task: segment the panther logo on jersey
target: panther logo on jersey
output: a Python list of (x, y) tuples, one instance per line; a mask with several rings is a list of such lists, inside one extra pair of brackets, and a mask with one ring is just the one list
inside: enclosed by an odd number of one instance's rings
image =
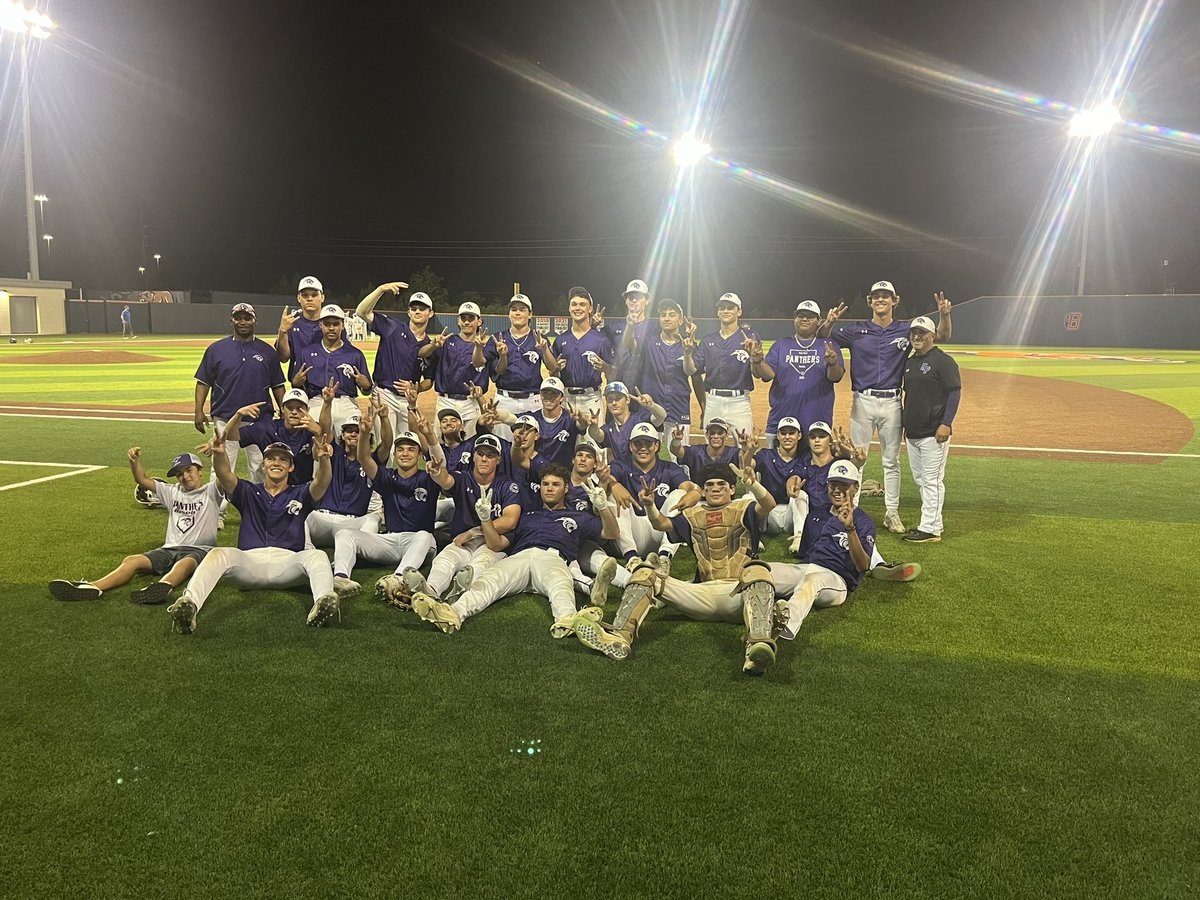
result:
[(839, 532), (835, 536), (840, 547), (845, 550), (849, 549), (848, 532)]
[(593, 351), (585, 351), (582, 355), (593, 366), (602, 361), (598, 354)]
[(573, 533), (578, 527), (578, 523), (572, 518), (564, 517), (557, 520), (568, 533)]
[(567, 442), (570, 436), (568, 431), (564, 430), (558, 433), (554, 438), (554, 440), (563, 443)]
[(902, 351), (907, 351), (910, 345), (908, 339), (905, 337), (899, 337), (892, 340), (890, 343)]
[(663, 498), (667, 497), (671, 490), (671, 486), (665, 482), (656, 486), (655, 490), (655, 494)]
[(466, 466), (470, 464), (471, 459), (471, 455), (469, 451), (463, 451), (460, 455), (460, 465)]
[(428, 498), (428, 491), (424, 488), (416, 488), (414, 491), (414, 497), (417, 502), (426, 502)]
[(190, 515), (177, 518), (176, 525), (178, 530), (182, 533), (187, 533), (192, 528), (195, 523), (194, 517)]
[(303, 507), (303, 503), (299, 500), (292, 500), (288, 502), (286, 509), (287, 513), (293, 515), (299, 515)]
[(519, 494), (519, 488), (516, 483), (510, 483), (509, 488), (509, 492), (512, 494)]
[(589, 505), (589, 501), (585, 500), (577, 500), (574, 504), (574, 509), (577, 511), (584, 512), (588, 511)]
[(355, 367), (349, 364), (340, 364), (337, 368), (345, 378), (353, 378), (355, 375)]
[(750, 356), (747, 351), (740, 349), (731, 354), (741, 363), (748, 363), (750, 360)]
[(263, 362), (264, 361), (264, 357), (260, 354), (254, 354), (253, 359), (259, 362)]
[(527, 361), (532, 365), (537, 365), (541, 362), (541, 357), (539, 352), (535, 350), (529, 350), (531, 351), (526, 351), (522, 354)]

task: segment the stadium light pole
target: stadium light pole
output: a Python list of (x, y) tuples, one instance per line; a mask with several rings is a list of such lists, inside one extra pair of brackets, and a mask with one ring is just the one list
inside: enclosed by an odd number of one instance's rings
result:
[[(1084, 109), (1073, 115), (1068, 128), (1068, 136), (1073, 139), (1080, 139), (1096, 142), (1102, 142), (1116, 125), (1123, 121), (1116, 107), (1110, 103), (1103, 103), (1089, 109)], [(1083, 296), (1085, 291), (1091, 221), (1094, 164), (1090, 158), (1084, 163), (1088, 166), (1084, 191), (1084, 209), (1078, 268), (1077, 295)]]
[(45, 227), (44, 216), (44, 204), (49, 200), (48, 196), (42, 193), (34, 194), (34, 200), (38, 205), (38, 230), (44, 231)]
[(693, 314), (693, 288), (695, 221), (695, 165), (709, 155), (712, 151), (711, 147), (696, 137), (693, 132), (687, 132), (672, 144), (672, 157), (677, 167), (686, 170), (684, 174), (687, 179), (688, 192), (688, 243), (686, 300), (687, 314), (690, 319)]
[(32, 281), (40, 280), (36, 226), (34, 208), (32, 149), (29, 90), (28, 43), (31, 38), (46, 39), (55, 26), (48, 16), (35, 10), (29, 10), (16, 0), (11, 0), (0, 7), (0, 28), (18, 34), (20, 39), (20, 89), (22, 116), (25, 190), (25, 203), (29, 264), (28, 279)]

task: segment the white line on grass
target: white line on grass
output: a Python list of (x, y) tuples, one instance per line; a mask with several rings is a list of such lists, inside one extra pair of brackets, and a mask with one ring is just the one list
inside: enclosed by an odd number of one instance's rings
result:
[(0, 409), (59, 412), (96, 412), (100, 411), (125, 414), (129, 415), (156, 416), (171, 415), (190, 416), (190, 413), (170, 411), (144, 410), (134, 410), (100, 407), (66, 407), (56, 406), (52, 407), (32, 406), (11, 406), (0, 402)]
[(64, 472), (12, 484), (0, 486), (0, 492), (92, 472), (108, 468), (102, 465), (76, 465), (60, 463), (29, 462), (5, 460), (0, 460), (0, 464), (60, 467), (72, 467), (72, 471)]
[(190, 423), (191, 417), (173, 419), (159, 418), (136, 418), (88, 415), (57, 415), (46, 413), (22, 413), (0, 412), (0, 416), (9, 417), (49, 418), (54, 419), (68, 419), (76, 421), (106, 421), (179, 424)]

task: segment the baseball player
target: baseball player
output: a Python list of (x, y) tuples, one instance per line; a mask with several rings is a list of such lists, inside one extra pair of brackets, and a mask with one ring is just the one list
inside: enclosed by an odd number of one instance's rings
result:
[(285, 305), (282, 313), (275, 345), (280, 361), (289, 363), (287, 374), (290, 381), (299, 366), (297, 356), (308, 346), (321, 340), (320, 318), (325, 296), (321, 282), (313, 276), (306, 276), (299, 282), (297, 294), (299, 309), (294, 311)]
[[(830, 309), (818, 333), (818, 337), (831, 337), (835, 342), (851, 351), (851, 386), (853, 391), (850, 436), (856, 446), (868, 448), (873, 434), (878, 431), (884, 475), (885, 514), (884, 526), (893, 533), (901, 534), (906, 530), (899, 515), (900, 483), (899, 455), (902, 429), (901, 416), (901, 386), (904, 364), (909, 348), (909, 321), (894, 319), (894, 311), (901, 299), (890, 281), (879, 281), (872, 286), (867, 299), (872, 312), (871, 320), (864, 322), (838, 322), (847, 307), (844, 303)], [(951, 337), (951, 302), (940, 293), (933, 295), (939, 310), (938, 339), (946, 343)]]
[(649, 289), (645, 281), (635, 278), (628, 283), (623, 295), (627, 311), (626, 318), (605, 325), (615, 352), (614, 364), (608, 375), (609, 382), (618, 378), (630, 382), (637, 380), (637, 357), (652, 329), (652, 324), (646, 315), (649, 301)]
[[(226, 441), (239, 441), (243, 447), (256, 447), (263, 452), (268, 445), (279, 442), (289, 445), (293, 452), (293, 466), (290, 476), (293, 484), (306, 484), (313, 479), (313, 438), (323, 432), (321, 425), (309, 415), (309, 402), (307, 394), (302, 390), (293, 388), (284, 394), (279, 418), (258, 417), (262, 403), (253, 403), (239, 409), (231, 416), (223, 433)], [(243, 425), (245, 419), (256, 420)]]
[(761, 344), (754, 333), (739, 323), (742, 313), (742, 302), (736, 293), (724, 293), (717, 301), (718, 330), (706, 336), (696, 345), (694, 324), (689, 325), (684, 341), (684, 373), (689, 376), (703, 374), (705, 378), (704, 426), (715, 418), (720, 418), (739, 430), (749, 432), (754, 429), (750, 402), (753, 380), (751, 373), (751, 354), (757, 346), (761, 351)]
[(560, 376), (572, 409), (585, 411), (598, 420), (602, 413), (600, 385), (604, 374), (608, 372), (615, 358), (615, 353), (607, 331), (603, 327), (603, 306), (593, 311), (593, 302), (590, 294), (584, 287), (572, 287), (568, 293), (570, 325), (567, 331), (555, 339), (552, 346), (553, 366), (549, 354), (545, 359), (552, 374)]
[[(538, 451), (544, 463), (557, 463), (565, 466), (569, 463), (580, 433), (590, 425), (594, 418), (590, 413), (573, 406), (569, 409), (564, 409), (564, 400), (568, 389), (559, 378), (551, 376), (542, 381), (540, 393), (541, 409), (523, 416), (533, 420), (539, 436)], [(518, 422), (517, 417), (497, 408), (497, 420), (512, 427)]]
[(293, 355), (298, 365), (291, 379), (291, 386), (305, 391), (309, 399), (310, 415), (318, 416), (324, 401), (322, 395), (326, 387), (331, 385), (337, 388), (332, 410), (332, 424), (336, 430), (352, 416), (359, 414), (358, 395), (370, 395), (372, 388), (366, 360), (363, 352), (345, 339), (344, 324), (344, 311), (334, 303), (321, 308), (319, 322), (321, 339)]
[(935, 345), (935, 327), (928, 317), (920, 316), (911, 321), (909, 337), (912, 352), (904, 366), (902, 420), (912, 475), (921, 495), (921, 524), (903, 535), (904, 540), (911, 543), (940, 542), (943, 529), (944, 476), (953, 424), (961, 396), (961, 381), (958, 366), (952, 358)]
[[(477, 398), (490, 387), (482, 347), (489, 340), (483, 331), (480, 307), (471, 301), (460, 305), (458, 313), (459, 334), (451, 336), (447, 330), (431, 338), (430, 342), (420, 349), (418, 356), (425, 361), (426, 370), (433, 373), (433, 385), (438, 397), (437, 408), (449, 408), (458, 412), (466, 437), (473, 437), (480, 410)], [(480, 357), (478, 366), (475, 360)]]
[[(372, 495), (372, 485), (358, 459), (358, 442), (365, 441), (369, 446), (372, 440), (372, 432), (362, 432), (360, 428), (360, 415), (350, 416), (339, 428), (339, 440), (334, 443), (331, 459), (331, 484), (316, 509), (308, 516), (307, 527), (311, 545), (319, 547), (333, 547), (337, 531), (348, 528), (371, 533), (379, 532), (380, 517), (370, 510)], [(389, 412), (386, 406), (378, 404), (373, 411), (382, 421), (383, 442), (371, 452), (377, 463), (385, 466), (392, 441), (392, 433)], [(322, 412), (323, 420), (330, 416), (327, 403)]]
[(597, 485), (586, 488), (595, 512), (568, 510), (565, 505), (569, 474), (564, 466), (552, 464), (543, 469), (540, 491), (542, 507), (522, 514), (515, 530), (506, 536), (498, 533), (492, 521), (494, 499), (490, 490), (483, 491), (475, 507), (486, 545), (495, 552), (508, 555), (478, 576), (467, 590), (451, 605), (426, 594), (415, 594), (412, 609), (423, 619), (449, 635), (460, 630), (465, 619), (482, 611), (500, 598), (531, 590), (548, 597), (554, 622), (550, 635), (560, 638), (570, 634), (570, 624), (576, 617), (573, 583), (567, 564), (578, 557), (583, 540), (614, 539), (618, 533), (617, 523), (603, 487)]
[[(478, 353), (476, 364), (481, 357), (490, 367), (491, 378), (495, 383), (497, 409), (516, 416), (539, 409), (543, 359), (552, 352), (546, 337), (530, 327), (532, 312), (531, 302), (526, 295), (518, 293), (511, 298), (509, 306), (510, 328), (496, 335)], [(511, 426), (498, 422), (494, 427), (494, 433), (503, 439), (512, 440)]]
[[(216, 429), (224, 431), (233, 415), (241, 408), (258, 404), (281, 406), (285, 388), (285, 381), (280, 361), (275, 348), (255, 336), (256, 316), (253, 305), (239, 302), (231, 310), (232, 335), (215, 342), (206, 348), (195, 374), (194, 427), (203, 435), (210, 416)], [(246, 451), (248, 479), (255, 484), (263, 481), (261, 449), (256, 446), (247, 446)], [(237, 440), (226, 443), (231, 468), (235, 468), (239, 449)], [(210, 413), (205, 414), (205, 404), (211, 392)], [(227, 500), (222, 500), (222, 518), (217, 524), (222, 525)]]
[(769, 399), (770, 407), (766, 430), (767, 446), (773, 448), (780, 421), (786, 418), (797, 420), (801, 432), (812, 422), (832, 422), (835, 398), (834, 385), (842, 379), (846, 370), (842, 352), (832, 340), (817, 338), (816, 333), (821, 323), (820, 307), (814, 300), (802, 300), (796, 308), (794, 318), (795, 336), (775, 341), (763, 358), (760, 346), (752, 356), (752, 371), (755, 376), (771, 384)]
[[(394, 566), (398, 574), (409, 568), (419, 569), (437, 545), (433, 533), (440, 489), (430, 472), (419, 470), (422, 442), (416, 432), (398, 432), (392, 446), (395, 468), (379, 466), (363, 441), (358, 444), (358, 459), (373, 487), (383, 498), (385, 533), (377, 534), (351, 530), (338, 531), (334, 540), (334, 586), (340, 597), (352, 596), (361, 590), (361, 585), (350, 578), (358, 558)], [(445, 466), (440, 447), (435, 440), (430, 443), (431, 465)], [(367, 410), (360, 423), (363, 430), (373, 428), (374, 410)], [(427, 425), (419, 413), (413, 413), (409, 420), (420, 427)]]
[[(678, 426), (691, 426), (691, 388), (684, 370), (684, 342), (679, 330), (686, 323), (682, 308), (673, 300), (665, 299), (658, 303), (657, 329), (648, 328), (644, 336), (638, 338), (633, 360), (629, 367), (643, 391), (658, 399), (666, 414), (662, 431), (663, 437), (671, 435)], [(695, 325), (688, 320), (687, 325), (695, 332)]]
[[(598, 445), (607, 449), (609, 461), (629, 461), (629, 434), (638, 423), (651, 423), (657, 432), (663, 425), (666, 419), (666, 411), (648, 394), (640, 394), (635, 398), (623, 381), (609, 381), (605, 389), (606, 420), (603, 425), (594, 423), (589, 426), (589, 435)], [(637, 409), (632, 408), (635, 401), (638, 405)]]
[[(789, 482), (795, 477), (806, 479), (809, 461), (801, 451), (801, 425), (794, 417), (784, 417), (777, 425), (777, 441), (775, 446), (757, 449), (757, 435), (749, 435), (742, 449), (741, 465), (756, 473), (762, 485), (777, 502), (764, 523), (764, 534), (784, 534), (790, 538), (790, 548), (794, 553), (799, 549), (808, 512), (808, 495), (799, 489), (789, 490)], [(814, 429), (829, 430), (829, 426), (822, 422), (814, 422)]]
[(291, 484), (288, 479), (294, 467), (294, 453), (287, 443), (272, 443), (264, 449), (264, 481), (260, 486), (235, 477), (223, 448), (226, 436), (218, 431), (209, 443), (219, 484), (241, 515), (237, 548), (219, 546), (208, 553), (195, 571), (179, 599), (167, 609), (182, 635), (195, 632), (198, 613), (220, 579), (227, 576), (242, 590), (289, 587), (308, 582), (314, 602), (305, 623), (319, 627), (329, 623), (339, 609), (328, 558), (323, 551), (305, 547), (305, 520), (325, 494), (331, 480), (331, 447), (325, 435), (315, 436), (312, 446), (317, 471), (309, 484)]
[(159, 580), (130, 594), (131, 603), (156, 604), (165, 602), (174, 588), (182, 584), (216, 543), (221, 492), (217, 481), (203, 482), (203, 462), (191, 452), (175, 456), (167, 475), (178, 480), (176, 484), (149, 478), (142, 467), (141, 447), (131, 447), (127, 453), (131, 472), (136, 483), (145, 490), (154, 494), (159, 502), (169, 513), (163, 546), (143, 553), (126, 556), (115, 570), (96, 580), (79, 582), (58, 580), (49, 582), (49, 592), (58, 600), (96, 600), (106, 591), (129, 583), (137, 574), (150, 573), (160, 576)]
[(409, 430), (408, 413), (410, 406), (408, 392), (409, 386), (416, 386), (418, 392), (432, 384), (425, 378), (422, 364), (418, 357), (419, 350), (431, 339), (425, 334), (433, 312), (432, 300), (423, 292), (413, 292), (408, 301), (408, 323), (401, 322), (400, 317), (373, 312), (374, 308), (385, 292), (396, 294), (409, 286), (403, 282), (394, 282), (380, 285), (360, 302), (355, 312), (367, 322), (369, 329), (379, 335), (379, 340), (372, 377), (378, 395), (391, 411), (393, 425), (397, 433)]
[(739, 447), (731, 439), (729, 423), (719, 418), (714, 418), (708, 421), (705, 429), (706, 443), (702, 445), (686, 445), (686, 426), (678, 426), (673, 433), (669, 451), (689, 473), (698, 473), (708, 466), (715, 464), (726, 465), (737, 464), (739, 457)]

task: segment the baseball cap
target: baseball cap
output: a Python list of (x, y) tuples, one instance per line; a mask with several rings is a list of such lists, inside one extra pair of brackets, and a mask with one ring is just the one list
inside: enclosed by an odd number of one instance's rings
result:
[(828, 435), (832, 436), (833, 433), (830, 425), (823, 421), (816, 421), (809, 424), (807, 431), (810, 433), (814, 431), (821, 431)]
[(342, 423), (341, 427), (342, 431), (349, 427), (360, 428), (360, 415), (351, 415)]
[(683, 311), (682, 307), (677, 301), (670, 299), (662, 299), (657, 305), (657, 312), (661, 314), (664, 310), (672, 309), (678, 312), (682, 315)]
[(460, 316), (466, 314), (472, 314), (478, 317), (482, 315), (479, 306), (473, 302), (465, 302), (460, 305), (458, 309), (458, 313)]
[(605, 390), (605, 394), (620, 394), (629, 397), (632, 395), (624, 383), (619, 381), (608, 382)]
[(711, 430), (715, 428), (728, 433), (730, 430), (729, 424), (723, 418), (715, 417), (710, 420), (705, 429), (707, 431)]
[(272, 455), (285, 455), (290, 459), (294, 460), (295, 455), (293, 450), (288, 444), (281, 442), (274, 442), (267, 445), (263, 450), (263, 454), (264, 458)]
[(626, 296), (637, 293), (645, 294), (649, 294), (649, 290), (647, 284), (643, 281), (639, 279), (634, 279), (629, 282), (625, 290), (624, 295)]
[(851, 482), (857, 484), (860, 482), (860, 474), (858, 468), (850, 462), (843, 460), (837, 460), (831, 464), (826, 480), (829, 481), (836, 481)]
[(599, 459), (599, 449), (594, 442), (585, 438), (581, 438), (576, 445), (575, 452), (585, 451), (591, 453), (594, 458)]
[(414, 432), (408, 431), (402, 431), (397, 434), (393, 443), (393, 447), (399, 446), (402, 443), (410, 443), (418, 447), (422, 446), (420, 440)]
[(252, 305), (248, 303), (238, 303), (231, 308), (231, 318), (240, 313), (250, 314), (251, 318), (256, 318), (256, 314)]
[(629, 440), (631, 444), (636, 439), (651, 439), (655, 441), (660, 441), (660, 436), (658, 432), (650, 423), (643, 422), (636, 425), (631, 431)]
[(777, 428), (777, 433), (787, 428), (795, 429), (796, 431), (800, 431), (801, 429), (799, 421), (793, 417), (785, 417), (779, 421)]
[(818, 317), (821, 315), (819, 304), (812, 300), (803, 300), (796, 306), (795, 315), (798, 316), (803, 312), (809, 312)]
[(296, 388), (292, 388), (285, 393), (282, 400), (281, 406), (286, 406), (286, 404), (292, 401), (302, 402), (307, 407), (309, 399), (306, 393), (302, 389)]
[(494, 452), (495, 454), (500, 455), (502, 451), (499, 439), (493, 435), (489, 434), (480, 434), (475, 439), (474, 449), (476, 453), (482, 449), (488, 449)]
[(910, 324), (910, 329), (922, 329), (932, 333), (936, 333), (936, 327), (931, 319), (925, 316), (920, 316), (913, 319)]
[(319, 315), (320, 319), (329, 318), (336, 318), (341, 320), (345, 320), (345, 314), (343, 309), (339, 306), (335, 304), (327, 304), (321, 308)]
[(718, 307), (722, 303), (729, 303), (735, 305), (738, 309), (742, 309), (742, 303), (739, 296), (736, 293), (728, 292), (721, 295), (718, 299), (717, 303)]
[(515, 427), (524, 425), (532, 428), (540, 433), (540, 426), (538, 420), (531, 415), (525, 414), (517, 417), (512, 427)]
[(544, 379), (539, 390), (541, 391), (548, 390), (554, 390), (565, 395), (565, 387), (561, 379), (552, 376)]
[(893, 284), (889, 281), (878, 281), (871, 286), (869, 293), (886, 290), (894, 295), (897, 293)]
[(573, 286), (568, 292), (568, 300), (578, 297), (582, 297), (591, 301), (592, 297), (589, 291), (585, 288), (581, 286)]
[(297, 291), (298, 293), (307, 289), (313, 289), (319, 292), (323, 293), (323, 287), (320, 281), (315, 276), (305, 276), (299, 283)]
[(196, 466), (202, 469), (203, 463), (200, 457), (192, 453), (184, 453), (177, 456), (173, 459), (171, 467), (167, 473), (169, 477), (173, 477), (177, 475), (179, 471), (188, 466)]
[(433, 309), (433, 304), (430, 298), (426, 293), (417, 291), (409, 297), (409, 305), (418, 304)]
[(455, 409), (447, 407), (437, 411), (437, 419), (439, 420), (446, 416), (452, 416), (456, 418), (462, 423), (462, 417)]
[(516, 293), (510, 299), (510, 307), (515, 304), (523, 305), (531, 311), (532, 311), (532, 305), (530, 299), (525, 295), (521, 293)]

